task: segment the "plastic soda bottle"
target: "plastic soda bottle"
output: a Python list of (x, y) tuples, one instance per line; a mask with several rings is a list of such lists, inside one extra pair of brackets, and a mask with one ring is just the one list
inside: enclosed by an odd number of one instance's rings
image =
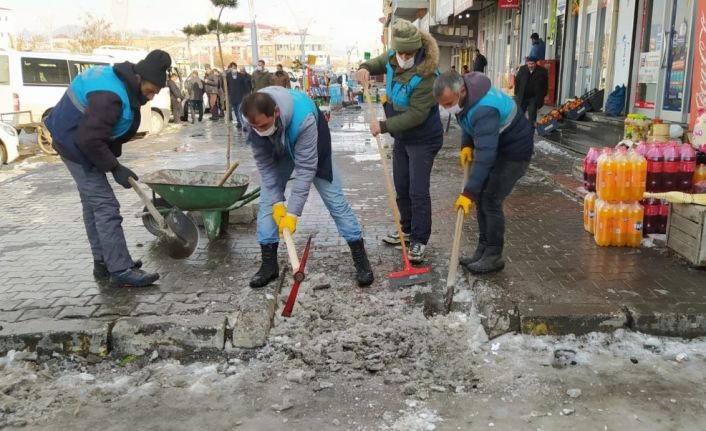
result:
[(615, 194), (612, 200), (621, 201), (625, 201), (630, 199), (631, 184), (631, 175), (629, 161), (627, 156), (627, 152), (625, 148), (621, 148), (615, 152), (613, 157), (615, 168)]
[(588, 192), (596, 192), (596, 180), (598, 160), (600, 153), (598, 149), (591, 146), (584, 160), (583, 166), (584, 172), (584, 186)]
[(706, 164), (699, 164), (695, 171), (694, 170), (693, 181), (693, 185), (702, 181), (706, 181)]
[(681, 160), (679, 170), (678, 190), (685, 192), (690, 192), (693, 184), (693, 178), (696, 167), (696, 153), (691, 145), (686, 143), (679, 146)]
[(591, 192), (586, 194), (584, 198), (584, 208), (583, 212), (584, 228), (586, 231), (592, 234), (595, 232), (595, 222), (596, 212), (595, 214), (596, 194), (593, 192)]
[(630, 247), (640, 247), (641, 241), (643, 234), (643, 224), (644, 210), (643, 206), (636, 202), (629, 204), (628, 215), (627, 237), (627, 241), (626, 245)]
[(596, 200), (596, 213), (595, 232), (594, 237), (595, 241), (598, 246), (606, 246), (610, 245), (610, 237), (609, 214), (609, 210), (607, 202), (600, 200)]
[(605, 201), (610, 201), (615, 200), (615, 163), (613, 157), (613, 152), (611, 148), (604, 148), (598, 159), (597, 172), (597, 181), (596, 185), (598, 197), (599, 198)]
[(660, 205), (659, 200), (650, 198), (644, 201), (644, 216), (643, 229), (645, 234), (653, 234), (658, 233), (659, 215)]
[(659, 192), (663, 191), (662, 184), (662, 177), (664, 170), (664, 161), (661, 149), (656, 143), (649, 146), (646, 154), (647, 166), (646, 190), (650, 192)]
[(628, 153), (628, 158), (630, 162), (631, 174), (631, 182), (630, 180), (631, 191), (627, 200), (634, 201), (638, 201), (642, 199), (646, 188), (647, 162), (645, 158), (636, 151), (630, 150)]
[(629, 221), (629, 216), (628, 205), (623, 203), (616, 203), (611, 205), (611, 217), (613, 221), (613, 231), (611, 241), (611, 245), (618, 247), (622, 247), (626, 245), (627, 241), (627, 232)]
[(667, 229), (667, 223), (669, 212), (669, 203), (665, 200), (661, 200), (659, 205), (658, 218), (658, 231), (655, 233), (665, 234)]
[(680, 158), (678, 146), (672, 141), (671, 141), (663, 146), (663, 156), (664, 160), (663, 181), (662, 185), (663, 191), (676, 191), (678, 188), (679, 169), (681, 160)]

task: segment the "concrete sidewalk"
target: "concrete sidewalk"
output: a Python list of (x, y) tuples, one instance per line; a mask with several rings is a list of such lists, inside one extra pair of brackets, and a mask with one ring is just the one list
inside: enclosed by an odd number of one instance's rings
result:
[[(146, 269), (159, 271), (163, 275), (157, 287), (141, 290), (112, 291), (99, 288), (91, 277), (92, 260), (84, 232), (78, 195), (62, 163), (39, 166), (25, 175), (0, 183), (2, 194), (8, 197), (0, 210), (0, 269), (0, 352), (25, 346), (97, 354), (146, 352), (152, 349), (219, 350), (232, 343), (247, 348), (265, 344), (272, 314), (279, 305), (279, 286), (291, 284), (291, 277), (284, 276), (265, 291), (252, 291), (246, 284), (259, 265), (259, 247), (255, 240), (254, 223), (231, 225), (229, 233), (212, 242), (203, 237), (195, 254), (184, 261), (172, 261), (154, 247), (154, 239), (133, 215), (142, 208), (132, 190), (115, 189), (123, 206), (124, 226), (133, 257), (143, 259)], [(668, 252), (659, 248), (625, 249), (599, 249), (582, 229), (581, 204), (559, 184), (570, 185), (570, 173), (575, 157), (543, 143), (538, 148), (531, 169), (508, 200), (507, 268), (502, 273), (473, 280), (473, 290), (487, 330), (493, 335), (509, 331), (564, 334), (627, 327), (650, 333), (689, 336), (706, 334), (706, 272), (692, 269)], [(301, 246), (307, 233), (317, 230), (310, 262), (311, 271), (350, 280), (351, 296), (389, 288), (385, 274), (401, 265), (399, 250), (381, 245), (381, 238), (394, 229), (375, 143), (367, 133), (362, 112), (334, 113), (331, 123), (334, 157), (343, 175), (346, 195), (359, 215), (377, 279), (368, 291), (355, 287), (354, 271), (348, 250), (315, 191), (311, 193), (295, 238)], [(129, 143), (121, 160), (140, 175), (164, 168), (225, 170), (226, 130), (222, 123), (175, 126), (162, 134)], [(461, 170), (458, 162), (459, 130), (454, 126), (435, 163), (432, 178), (434, 225), (428, 256), (435, 275), (432, 291), (443, 291), (455, 218), (452, 205), (461, 187)], [(253, 188), (259, 180), (249, 149), (243, 146), (242, 135), (237, 132), (233, 157), (242, 160), (238, 172), (251, 175)], [(470, 253), (475, 245), (475, 217), (470, 217), (465, 226), (462, 252)], [(400, 300), (420, 301), (401, 289)]]

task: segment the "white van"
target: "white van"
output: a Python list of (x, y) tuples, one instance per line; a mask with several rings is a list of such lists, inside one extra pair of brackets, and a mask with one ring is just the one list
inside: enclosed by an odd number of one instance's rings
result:
[[(30, 121), (29, 115), (23, 113), (28, 110), (34, 123), (44, 119), (58, 102), (75, 76), (93, 66), (109, 65), (115, 62), (111, 57), (80, 54), (28, 52), (0, 49), (0, 113), (3, 119), (19, 129), (25, 123)], [(143, 120), (137, 132), (153, 132), (151, 126), (150, 103), (141, 108)], [(157, 133), (164, 124), (160, 122)], [(20, 112), (24, 114), (6, 115)]]

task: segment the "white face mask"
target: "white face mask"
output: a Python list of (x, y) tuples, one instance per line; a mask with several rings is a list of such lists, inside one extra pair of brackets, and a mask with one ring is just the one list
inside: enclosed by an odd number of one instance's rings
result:
[(407, 60), (402, 59), (399, 54), (400, 53), (396, 53), (396, 58), (399, 66), (403, 69), (409, 69), (414, 66), (414, 57), (412, 57)]
[(259, 71), (264, 71), (264, 66), (262, 66), (258, 65), (257, 68)]
[(274, 134), (276, 130), (276, 126), (274, 121), (272, 125), (272, 126), (264, 131), (260, 131), (254, 128), (253, 129), (259, 136), (264, 137), (268, 137)]
[(462, 111), (462, 106), (461, 108), (458, 102), (456, 104), (446, 109), (446, 110), (449, 114), (456, 115)]

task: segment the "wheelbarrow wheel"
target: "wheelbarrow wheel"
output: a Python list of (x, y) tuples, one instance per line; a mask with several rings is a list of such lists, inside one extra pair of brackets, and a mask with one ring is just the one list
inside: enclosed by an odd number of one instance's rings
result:
[[(148, 211), (146, 207), (143, 207), (143, 213), (146, 214), (142, 216), (142, 221), (147, 231), (155, 236), (159, 236), (161, 234), (162, 230), (159, 225), (156, 221)], [(173, 207), (167, 201), (162, 198), (156, 198), (152, 200), (154, 205), (158, 210)]]

